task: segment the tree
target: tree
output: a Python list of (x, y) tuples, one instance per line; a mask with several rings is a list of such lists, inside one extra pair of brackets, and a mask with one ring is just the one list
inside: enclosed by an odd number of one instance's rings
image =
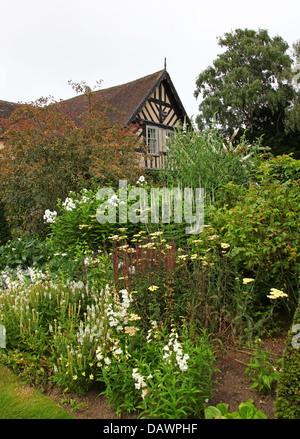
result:
[(284, 115), (284, 110), (294, 97), (294, 89), (286, 80), (291, 71), (292, 60), (287, 53), (288, 45), (279, 35), (271, 39), (266, 30), (261, 30), (237, 29), (231, 33), (225, 33), (224, 37), (220, 37), (218, 43), (222, 48), (226, 48), (209, 67), (199, 75), (196, 84), (195, 97), (198, 98), (201, 94), (203, 99), (199, 106), (200, 113), (197, 118), (197, 122), (200, 129), (213, 122), (219, 124), (226, 135), (230, 135), (236, 129), (247, 130), (248, 138), (253, 139), (264, 134), (267, 127), (270, 138), (283, 130), (282, 123)]
[(62, 103), (54, 102), (42, 98), (35, 103), (22, 105), (10, 116), (6, 132), (6, 147), (1, 151), (0, 164), (0, 199), (5, 205), (5, 209), (9, 223), (16, 228), (21, 228), (31, 233), (42, 233), (45, 228), (43, 221), (43, 215), (46, 209), (55, 210), (58, 198), (66, 198), (71, 190), (76, 192), (84, 187), (89, 188), (94, 180), (100, 185), (117, 184), (118, 180), (125, 178), (129, 181), (136, 181), (139, 171), (136, 150), (138, 142), (138, 137), (120, 125), (110, 126), (105, 110), (91, 104), (88, 111), (75, 119), (70, 115), (66, 114)]
[(294, 85), (296, 89), (295, 96), (290, 106), (286, 108), (285, 113), (285, 119), (284, 123), (285, 125), (285, 129), (287, 133), (294, 133), (300, 130), (300, 40), (293, 44), (294, 52), (294, 66), (292, 70), (292, 76), (291, 80)]

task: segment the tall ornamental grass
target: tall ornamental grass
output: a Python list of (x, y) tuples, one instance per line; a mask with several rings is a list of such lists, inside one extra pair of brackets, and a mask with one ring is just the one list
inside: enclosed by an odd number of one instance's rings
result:
[(265, 151), (259, 139), (250, 145), (243, 135), (240, 140), (234, 143), (235, 133), (229, 141), (223, 138), (217, 129), (213, 128), (209, 128), (202, 131), (179, 129), (170, 143), (166, 163), (166, 170), (162, 175), (162, 179), (169, 187), (184, 187), (201, 188), (205, 189), (206, 195), (206, 204), (212, 204), (219, 199), (219, 189), (228, 183), (233, 182), (240, 185), (248, 186), (252, 179), (257, 166), (260, 162)]

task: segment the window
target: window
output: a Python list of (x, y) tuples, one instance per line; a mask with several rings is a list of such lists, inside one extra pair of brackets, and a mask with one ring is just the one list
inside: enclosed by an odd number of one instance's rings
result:
[(148, 153), (151, 154), (158, 154), (158, 128), (154, 127), (151, 127), (147, 126), (146, 129), (146, 141), (148, 149)]

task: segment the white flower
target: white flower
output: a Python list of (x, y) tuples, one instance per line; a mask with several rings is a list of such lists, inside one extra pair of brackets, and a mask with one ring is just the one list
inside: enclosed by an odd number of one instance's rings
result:
[(67, 211), (71, 211), (76, 208), (76, 206), (74, 202), (71, 198), (67, 197), (64, 202), (63, 205)]
[(143, 185), (146, 181), (144, 176), (140, 176), (136, 183), (136, 184), (140, 184)]
[(116, 353), (114, 354), (120, 355), (124, 352), (121, 350), (123, 349), (119, 348), (114, 351)]
[(136, 389), (140, 389), (141, 387), (143, 388), (147, 386), (146, 382), (144, 381), (144, 377), (139, 374), (137, 368), (133, 368), (135, 369), (132, 369), (132, 378), (136, 381), (135, 386)]
[(118, 206), (118, 202), (120, 202), (120, 201), (116, 194), (113, 194), (111, 198), (107, 200), (107, 203), (115, 207)]
[(102, 352), (100, 348), (99, 347), (96, 351), (96, 357), (98, 361), (101, 361), (103, 358)]
[(54, 223), (57, 217), (57, 213), (58, 212), (54, 211), (53, 212), (48, 209), (47, 209), (44, 214), (43, 218), (46, 223)]
[(135, 274), (135, 266), (130, 266), (128, 269), (129, 274)]

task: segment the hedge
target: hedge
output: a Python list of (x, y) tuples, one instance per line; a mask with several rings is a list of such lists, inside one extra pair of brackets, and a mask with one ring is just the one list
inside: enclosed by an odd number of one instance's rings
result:
[(300, 330), (294, 326), (298, 324), (300, 329), (300, 298), (299, 297), (298, 305), (293, 319), (293, 323), (287, 338), (283, 359), (283, 366), (282, 373), (278, 382), (277, 393), (275, 405), (275, 410), (276, 418), (283, 419), (300, 419), (300, 341)]

